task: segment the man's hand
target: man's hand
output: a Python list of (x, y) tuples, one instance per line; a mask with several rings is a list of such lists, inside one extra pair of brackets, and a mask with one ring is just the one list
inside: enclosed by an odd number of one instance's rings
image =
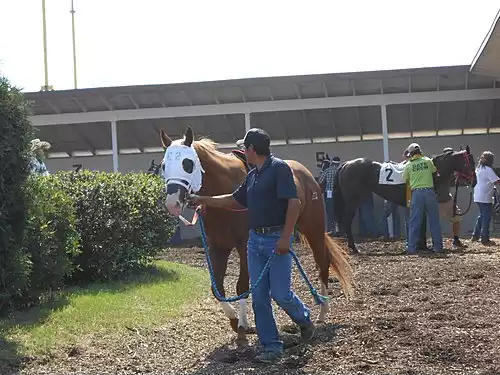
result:
[(188, 204), (195, 207), (202, 205), (210, 207), (214, 207), (228, 209), (236, 209), (241, 207), (234, 199), (231, 194), (222, 195), (216, 196), (199, 196), (194, 194), (190, 194), (187, 198)]
[(276, 250), (278, 254), (279, 255), (283, 255), (287, 254), (290, 250), (290, 238), (282, 235), (279, 240), (277, 244), (277, 248)]
[(195, 194), (190, 194), (187, 198), (188, 203), (189, 207), (194, 208), (195, 208), (200, 205), (203, 204), (203, 197), (199, 196)]

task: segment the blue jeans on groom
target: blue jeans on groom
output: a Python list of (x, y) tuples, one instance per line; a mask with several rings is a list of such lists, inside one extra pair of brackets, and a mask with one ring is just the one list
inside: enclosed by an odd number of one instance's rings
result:
[[(300, 326), (305, 326), (311, 323), (310, 310), (291, 289), (292, 264), (293, 260), (292, 255), (289, 253), (284, 255), (277, 255), (274, 259), (268, 273), (265, 274), (260, 283), (252, 295), (252, 303), (259, 340), (265, 351), (283, 352), (283, 343), (280, 339), (271, 304), (271, 297), (281, 307), (294, 322)], [(248, 264), (251, 286), (255, 284), (262, 272), (269, 257), (276, 249), (281, 232), (276, 232), (268, 234), (259, 234), (254, 231), (250, 230), (248, 244)], [(292, 243), (291, 238), (290, 247)]]

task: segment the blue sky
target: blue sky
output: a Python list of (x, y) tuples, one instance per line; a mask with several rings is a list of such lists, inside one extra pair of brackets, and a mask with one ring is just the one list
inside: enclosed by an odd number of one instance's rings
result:
[[(270, 1), (253, 0), (246, 2), (237, 1), (111, 0), (75, 0), (79, 88), (164, 83), (284, 75), (306, 74), (470, 64), (488, 31), (500, 5), (498, 1), (486, 0), (471, 2), (440, 0), (403, 1)], [(0, 0), (0, 13), (6, 13), (0, 25), (0, 72), (26, 91), (38, 91), (44, 83), (41, 0)], [(49, 82), (56, 89), (72, 89), (73, 83), (70, 0), (46, 0)]]

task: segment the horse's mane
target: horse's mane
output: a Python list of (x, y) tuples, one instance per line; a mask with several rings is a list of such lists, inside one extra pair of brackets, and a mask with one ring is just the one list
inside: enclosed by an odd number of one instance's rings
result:
[(450, 152), (437, 154), (438, 155), (433, 155), (432, 154), (431, 159), (443, 160), (466, 152), (466, 150), (461, 150), (457, 151), (453, 151), (451, 154)]
[[(209, 138), (205, 137), (194, 142), (193, 146), (197, 151), (198, 153), (202, 153), (220, 163), (224, 163), (224, 161), (234, 160), (235, 157), (231, 154), (225, 153), (218, 149), (218, 143)], [(201, 154), (200, 157), (201, 159)]]

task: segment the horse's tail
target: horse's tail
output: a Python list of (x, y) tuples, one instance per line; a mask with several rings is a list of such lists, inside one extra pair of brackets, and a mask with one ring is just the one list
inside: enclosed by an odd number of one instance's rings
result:
[(346, 297), (349, 298), (354, 295), (354, 280), (353, 271), (349, 262), (349, 255), (336, 241), (325, 233), (324, 238), (325, 245), (329, 252), (330, 256), (330, 267), (338, 279), (342, 289)]
[[(325, 233), (324, 236), (324, 243), (329, 253), (330, 267), (333, 272), (339, 281), (342, 289), (347, 299), (354, 295), (354, 278), (352, 269), (349, 262), (349, 255), (336, 241)], [(310, 248), (307, 238), (303, 234), (299, 232), (299, 235), (301, 243), (304, 247)]]
[(340, 184), (340, 174), (342, 170), (342, 164), (338, 169), (335, 175), (334, 182), (333, 192), (334, 206), (334, 220), (337, 222), (341, 222), (342, 217), (345, 209), (345, 203), (342, 191)]

